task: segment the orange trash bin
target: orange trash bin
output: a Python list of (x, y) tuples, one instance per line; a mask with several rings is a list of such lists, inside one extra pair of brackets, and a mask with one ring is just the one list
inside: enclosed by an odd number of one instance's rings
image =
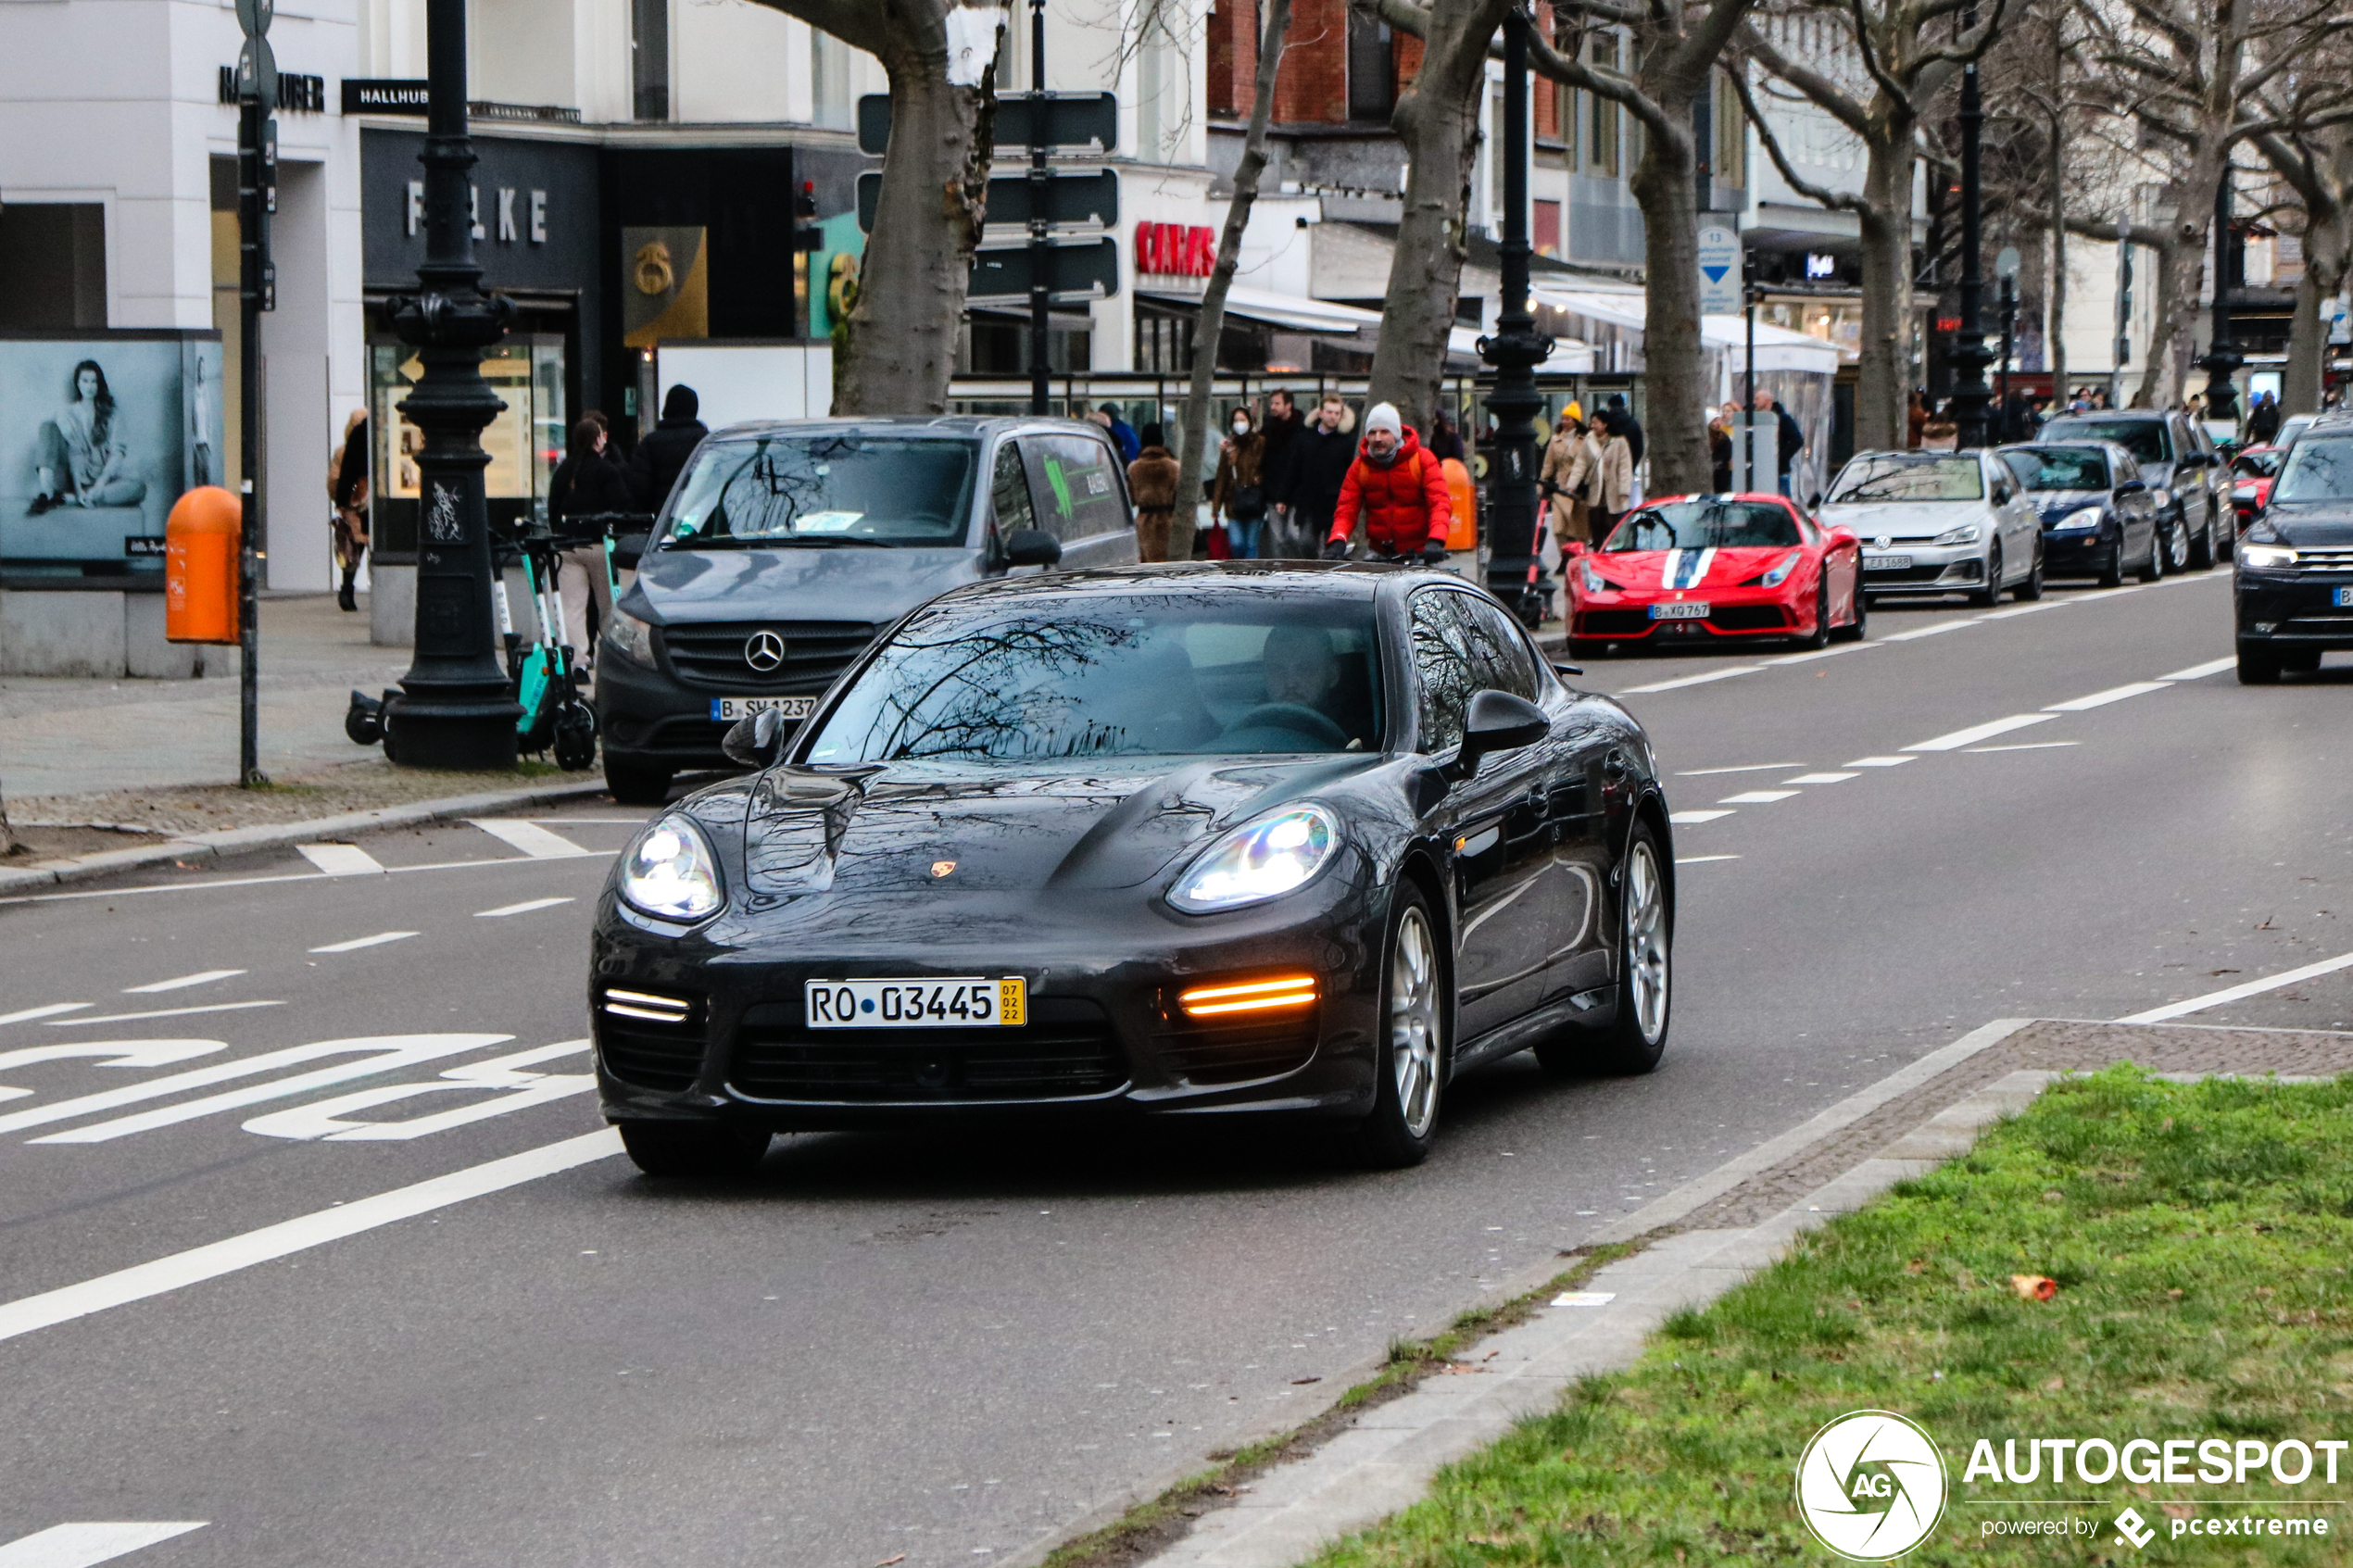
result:
[(220, 486), (202, 486), (187, 492), (174, 505), (167, 521), (166, 568), (167, 642), (235, 645), (240, 640), (238, 575), (242, 509), (239, 498)]
[(1446, 543), (1449, 552), (1461, 552), (1475, 549), (1477, 545), (1477, 519), (1475, 489), (1467, 467), (1459, 459), (1450, 458), (1441, 460), (1441, 468), (1450, 494), (1450, 529)]

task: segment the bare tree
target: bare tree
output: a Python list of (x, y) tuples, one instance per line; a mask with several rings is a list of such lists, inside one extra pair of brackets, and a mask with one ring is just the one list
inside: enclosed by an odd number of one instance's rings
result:
[[(1964, 67), (1982, 56), (2001, 32), (2006, 0), (1992, 0), (1972, 28), (1958, 25), (1971, 0), (1773, 0), (1761, 27), (1752, 20), (1740, 30), (1740, 52), (1818, 107), (1863, 144), (1868, 158), (1861, 195), (1828, 192), (1798, 178), (1756, 107), (1755, 96), (1738, 70), (1733, 75), (1760, 139), (1784, 180), (1811, 200), (1856, 213), (1862, 240), (1862, 311), (1856, 418), (1857, 447), (1898, 447), (1905, 444), (1914, 274), (1911, 245), (1912, 190), (1922, 127), (1938, 93), (1957, 81)], [(1822, 65), (1804, 63), (1774, 35), (1802, 20), (1817, 21), (1841, 44)]]
[(887, 73), (892, 120), (875, 224), (863, 255), (858, 298), (836, 370), (833, 412), (838, 415), (945, 412), (973, 260), (981, 234), (993, 148), (996, 59), (1004, 32), (1005, 8), (940, 0), (759, 0), (878, 58)]
[(1291, 0), (1266, 0), (1264, 30), (1259, 44), (1252, 110), (1216, 257), (1196, 324), (1191, 376), (1185, 407), (1178, 483), (1170, 532), (1169, 558), (1185, 561), (1190, 558), (1193, 524), (1201, 496), (1201, 470), (1208, 434), (1210, 400), (1227, 295), (1238, 263), (1239, 249), (1266, 161), (1265, 145), (1278, 73), (1290, 16)]
[(1470, 178), (1479, 140), (1478, 109), (1487, 60), (1509, 0), (1367, 0), (1384, 21), (1423, 42), (1422, 56), (1413, 82), (1397, 102), (1391, 120), (1408, 160), (1406, 184), (1366, 401), (1394, 403), (1405, 422), (1426, 432), (1432, 428), (1449, 337), (1455, 321), (1466, 236)]
[(2353, 264), (2353, 130), (2340, 124), (2305, 134), (2262, 133), (2254, 138), (2255, 145), (2301, 203), (2303, 270), (2297, 283), (2281, 397), (2284, 413), (2317, 411), (2322, 405), (2328, 345), (2322, 307), (2342, 291)]

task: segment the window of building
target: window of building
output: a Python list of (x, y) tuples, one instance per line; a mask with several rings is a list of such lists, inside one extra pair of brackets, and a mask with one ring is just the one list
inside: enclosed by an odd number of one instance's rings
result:
[(1347, 72), (1348, 112), (1351, 119), (1388, 120), (1395, 107), (1395, 45), (1390, 27), (1376, 16), (1352, 7), (1348, 14)]
[[(1592, 172), (1615, 179), (1620, 171), (1620, 109), (1617, 104), (1598, 94), (1587, 94), (1592, 109), (1587, 142), (1588, 166)], [(1600, 35), (1590, 40), (1587, 46), (1587, 64), (1597, 70), (1616, 75), (1619, 61), (1619, 44), (1614, 35)]]
[(1189, 86), (1184, 58), (1168, 27), (1164, 9), (1156, 6), (1146, 17), (1137, 52), (1138, 157), (1149, 162), (1167, 162), (1177, 153), (1185, 124)]
[(1532, 203), (1531, 234), (1533, 249), (1537, 255), (1556, 257), (1560, 256), (1562, 247), (1562, 204), (1555, 200), (1537, 200)]
[(1139, 300), (1135, 307), (1135, 348), (1133, 365), (1136, 370), (1164, 374), (1189, 374), (1191, 367), (1196, 317), (1192, 314), (1150, 305)]
[(1716, 83), (1714, 179), (1720, 185), (1745, 186), (1745, 114), (1736, 87), (1729, 77), (1718, 74)]
[(104, 206), (96, 203), (11, 203), (0, 208), (0, 275), (8, 281), (0, 291), (0, 329), (34, 331), (103, 329), (107, 325)]
[(1489, 174), (1489, 209), (1493, 222), (1500, 226), (1504, 220), (1505, 206), (1505, 173), (1507, 162), (1504, 146), (1506, 126), (1506, 97), (1500, 88), (1491, 95), (1485, 153)]
[(850, 49), (846, 44), (812, 27), (811, 55), (812, 122), (822, 129), (851, 130), (854, 107), (850, 86)]
[(631, 0), (631, 50), (634, 118), (642, 120), (667, 120), (670, 117), (670, 55), (669, 0)]

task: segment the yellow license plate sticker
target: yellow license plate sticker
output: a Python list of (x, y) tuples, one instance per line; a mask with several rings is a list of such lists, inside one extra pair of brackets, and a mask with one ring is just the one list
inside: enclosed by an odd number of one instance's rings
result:
[(1026, 981), (1019, 977), (1010, 977), (1000, 980), (1000, 1016), (1004, 1026), (1026, 1026)]

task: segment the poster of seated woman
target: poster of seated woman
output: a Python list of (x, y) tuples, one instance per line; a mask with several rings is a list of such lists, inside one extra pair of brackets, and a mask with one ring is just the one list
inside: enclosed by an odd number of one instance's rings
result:
[(40, 515), (61, 507), (134, 507), (145, 497), (146, 484), (133, 470), (132, 448), (117, 420), (117, 407), (102, 367), (94, 359), (82, 359), (74, 368), (68, 400), (42, 424), (39, 434), (38, 489), (30, 506), (30, 515)]

